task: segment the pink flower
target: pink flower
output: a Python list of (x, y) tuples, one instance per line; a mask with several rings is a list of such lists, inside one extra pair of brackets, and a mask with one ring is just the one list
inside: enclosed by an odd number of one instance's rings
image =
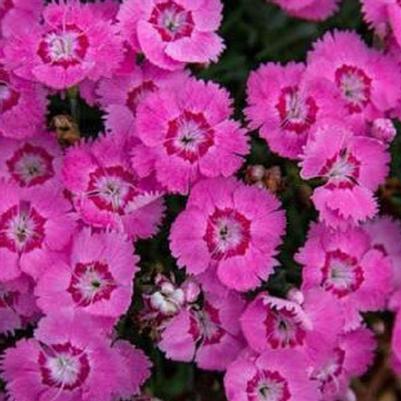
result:
[(308, 366), (304, 356), (301, 352), (294, 350), (267, 350), (259, 356), (251, 354), (241, 356), (228, 367), (224, 380), (226, 394), (229, 401), (312, 401), (319, 399), (317, 387), (314, 382), (309, 380), (307, 374)]
[(348, 387), (352, 378), (363, 375), (374, 360), (374, 354), (376, 343), (373, 333), (367, 329), (362, 327), (339, 337), (337, 345), (328, 353), (316, 353), (312, 355), (313, 359), (313, 368), (310, 373), (310, 378), (318, 383), (322, 398), (326, 401), (336, 401), (345, 398), (348, 391)]
[(401, 46), (401, 3), (397, 0), (362, 0), (363, 7), (362, 7), (365, 19), (368, 23), (372, 25), (378, 35), (385, 39), (390, 30), (398, 45), (398, 47)]
[(116, 29), (91, 6), (72, 0), (61, 3), (51, 3), (43, 10), (43, 23), (32, 26), (29, 31), (16, 29), (10, 36), (4, 49), (6, 67), (11, 69), (20, 77), (32, 80), (36, 80), (52, 88), (59, 89), (65, 89), (77, 84), (86, 78), (97, 80), (102, 77), (110, 77), (114, 70), (116, 70), (123, 56), (122, 48), (120, 40), (116, 33)]
[(54, 136), (49, 133), (43, 133), (28, 140), (20, 141), (3, 138), (0, 138), (0, 177), (15, 182), (18, 186), (26, 188), (41, 187), (45, 185), (54, 185), (58, 183), (60, 178), (61, 162), (62, 155), (61, 150)]
[(47, 105), (46, 92), (39, 84), (23, 80), (8, 72), (0, 65), (0, 88), (1, 92), (0, 105), (0, 135), (8, 137), (21, 139), (34, 136), (39, 130), (43, 129)]
[(367, 47), (356, 33), (345, 31), (336, 31), (332, 33), (327, 33), (322, 39), (315, 43), (313, 50), (308, 54), (308, 66), (306, 74), (309, 78), (326, 79), (334, 83), (346, 104), (348, 110), (355, 121), (371, 120), (382, 117), (384, 113), (396, 106), (401, 96), (401, 77), (400, 70), (395, 61), (390, 57)]
[(278, 201), (273, 195), (266, 191), (255, 187), (248, 186), (232, 178), (228, 179), (220, 178), (205, 180), (195, 185), (189, 197), (186, 210), (181, 213), (173, 224), (170, 235), (170, 248), (173, 254), (178, 260), (179, 267), (186, 267), (188, 272), (197, 275), (211, 269), (217, 268), (217, 274), (222, 283), (231, 288), (241, 291), (245, 291), (256, 287), (271, 274), (276, 263), (274, 258), (285, 228), (285, 217)]
[(15, 27), (12, 25), (18, 20), (25, 24), (30, 24), (34, 23), (38, 19), (43, 8), (43, 2), (40, 0), (3, 0), (0, 5), (0, 36), (8, 37), (10, 33)]
[(37, 307), (35, 298), (33, 294), (33, 284), (31, 279), (28, 276), (22, 275), (19, 278), (11, 281), (4, 282), (0, 282), (0, 334), (13, 334), (15, 330), (24, 328), (29, 323), (33, 322), (38, 317), (40, 312)]
[[(74, 315), (59, 313), (56, 317), (47, 317), (41, 321), (33, 339), (19, 341), (15, 348), (10, 348), (6, 351), (2, 365), (3, 376), (7, 383), (6, 388), (8, 393), (12, 398), (22, 401), (45, 399), (49, 400), (56, 399), (62, 401), (88, 401), (92, 400), (103, 401), (110, 401), (113, 394), (118, 393), (121, 380), (122, 370), (128, 366), (121, 360), (121, 349), (119, 345), (115, 350), (110, 347), (106, 338), (96, 332), (96, 325), (92, 323), (88, 316)], [(143, 357), (140, 363), (145, 363)]]
[(125, 150), (126, 143), (115, 135), (103, 136), (92, 142), (83, 143), (73, 148), (69, 149), (64, 159), (63, 172), (63, 181), (66, 188), (73, 193), (73, 202), (80, 216), (84, 222), (92, 226), (102, 228), (112, 228), (125, 233), (132, 238), (146, 238), (155, 234), (162, 218), (164, 209), (161, 197), (163, 194), (153, 178), (140, 179), (135, 171), (130, 166)]
[(195, 302), (182, 309), (179, 313), (166, 323), (161, 335), (161, 340), (158, 347), (166, 353), (167, 358), (179, 361), (190, 361), (194, 360), (199, 368), (210, 370), (223, 370), (233, 361), (244, 346), (239, 320), (244, 307), (244, 302), (240, 295), (233, 291), (225, 289), (220, 284), (219, 291), (215, 292), (206, 282), (203, 288), (203, 303)]
[(96, 92), (100, 106), (106, 110), (106, 127), (113, 131), (116, 129), (121, 130), (122, 116), (124, 119), (124, 125), (128, 134), (132, 131), (137, 108), (140, 103), (142, 103), (149, 93), (154, 92), (160, 88), (172, 88), (168, 90), (175, 91), (178, 86), (182, 84), (182, 80), (186, 79), (187, 73), (181, 71), (172, 73), (165, 71), (153, 66), (148, 63), (146, 63), (141, 66), (137, 66), (130, 74), (118, 75), (111, 79), (104, 79), (99, 82)]
[(266, 293), (259, 294), (247, 307), (241, 318), (241, 327), (250, 347), (260, 354), (268, 348), (275, 349), (285, 348), (301, 350), (308, 358), (310, 354), (319, 353), (331, 348), (336, 343), (337, 339), (343, 328), (343, 318), (338, 312), (339, 305), (332, 295), (316, 288), (308, 290), (304, 295), (305, 299), (302, 305), (291, 301), (277, 298), (270, 296)]
[(367, 222), (363, 227), (365, 231), (369, 234), (371, 242), (373, 247), (381, 251), (388, 256), (392, 263), (393, 271), (393, 287), (398, 290), (401, 286), (401, 226), (398, 221), (395, 220), (388, 216), (384, 216), (378, 217), (375, 220)]
[(57, 314), (60, 309), (67, 309), (85, 312), (97, 316), (109, 317), (115, 320), (127, 310), (131, 302), (133, 291), (133, 281), (134, 275), (138, 269), (136, 265), (140, 258), (133, 254), (131, 242), (120, 234), (112, 233), (103, 233), (91, 234), (90, 229), (84, 229), (74, 236), (72, 247), (65, 261), (61, 260), (41, 276), (36, 287), (35, 293), (38, 297), (38, 306), (47, 314)]
[(126, 341), (118, 340), (113, 345), (113, 351), (119, 354), (120, 366), (117, 372), (116, 370), (118, 384), (114, 392), (114, 396), (118, 400), (122, 399), (125, 400), (131, 399), (130, 397), (139, 393), (140, 391), (140, 386), (149, 378), (150, 374), (151, 363), (142, 350), (137, 349)]
[(377, 204), (374, 193), (380, 184), (384, 182), (388, 172), (389, 155), (385, 146), (381, 141), (363, 136), (355, 136), (349, 128), (338, 120), (329, 120), (320, 124), (313, 133), (304, 149), (303, 159), (301, 163), (301, 178), (306, 179), (321, 177), (327, 183), (315, 189), (312, 198), (314, 205), (320, 214), (319, 219), (328, 225), (335, 228), (339, 227), (343, 228), (360, 223), (374, 216), (377, 212)]
[(388, 26), (389, 20), (388, 7), (392, 4), (396, 4), (397, 0), (361, 0), (362, 6), (362, 13), (363, 11), (365, 21), (373, 27), (378, 35), (384, 38), (388, 32), (389, 28)]
[(0, 281), (6, 281), (15, 279), (21, 274), (21, 270), (36, 279), (50, 263), (51, 252), (60, 251), (66, 246), (75, 227), (75, 222), (70, 211), (70, 205), (64, 198), (59, 187), (50, 187), (28, 191), (19, 188), (14, 184), (0, 181), (0, 193), (2, 194), (0, 202), (0, 263), (2, 267), (0, 271)]
[[(232, 107), (228, 92), (213, 83), (189, 79), (173, 90), (166, 88), (148, 96), (137, 108), (136, 132), (143, 144), (134, 148), (132, 161), (133, 165), (143, 176), (155, 170), (157, 178), (161, 184), (165, 185), (169, 191), (187, 194), (191, 186), (200, 179), (205, 177), (230, 176), (238, 170), (243, 162), (243, 158), (248, 152), (247, 138), (244, 131), (237, 122), (231, 119)], [(153, 158), (153, 163), (148, 162)]]
[(391, 262), (387, 256), (373, 246), (367, 233), (362, 228), (351, 228), (344, 232), (331, 230), (321, 224), (314, 224), (309, 232), (307, 241), (296, 256), (296, 261), (303, 265), (303, 290), (319, 287), (337, 297), (340, 304), (340, 309), (346, 323), (346, 330), (356, 328), (360, 322), (359, 312), (375, 311), (384, 307), (391, 289), (392, 271)]
[(282, 66), (271, 62), (262, 66), (256, 71), (251, 73), (248, 83), (248, 106), (245, 112), (252, 128), (257, 130), (260, 126), (260, 134), (268, 143), (270, 148), (281, 156), (295, 159), (300, 156), (310, 131), (321, 118), (345, 115), (345, 111), (334, 86), (331, 82), (323, 80), (305, 81), (304, 77), (305, 65), (293, 63)]
[(296, 17), (314, 21), (320, 21), (324, 20), (329, 17), (333, 14), (338, 10), (340, 0), (272, 0), (272, 2), (280, 6), (285, 11), (290, 15)]
[(134, 49), (140, 48), (150, 62), (163, 69), (174, 70), (183, 68), (186, 63), (206, 63), (217, 60), (224, 47), (222, 39), (215, 32), (219, 27), (222, 15), (222, 5), (220, 0), (197, 0), (193, 1), (183, 0), (132, 0), (123, 3), (118, 14), (118, 18), (122, 35)]

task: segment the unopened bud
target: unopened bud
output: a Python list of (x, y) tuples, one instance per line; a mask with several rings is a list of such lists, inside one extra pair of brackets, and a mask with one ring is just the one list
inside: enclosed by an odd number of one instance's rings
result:
[(390, 144), (396, 135), (396, 129), (393, 123), (390, 119), (383, 118), (379, 118), (379, 119), (374, 120), (371, 130), (371, 134), (373, 137), (382, 141), (386, 143)]

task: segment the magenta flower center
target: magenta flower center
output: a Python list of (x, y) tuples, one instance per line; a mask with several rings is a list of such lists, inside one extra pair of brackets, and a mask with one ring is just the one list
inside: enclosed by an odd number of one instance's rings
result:
[(223, 210), (217, 208), (214, 212), (208, 219), (206, 233), (204, 237), (212, 257), (213, 258), (219, 260), (238, 255), (244, 255), (249, 246), (250, 240), (250, 228), (251, 222), (244, 215), (233, 209), (228, 208)]
[(339, 250), (327, 253), (325, 264), (322, 269), (322, 279), (321, 284), (324, 289), (331, 292), (339, 298), (344, 297), (360, 288), (364, 280), (363, 270), (355, 258), (348, 255)]
[(0, 68), (0, 112), (4, 113), (14, 107), (18, 102), (21, 94), (11, 87), (9, 76), (7, 72)]
[(344, 149), (327, 161), (325, 165), (320, 172), (320, 176), (326, 177), (329, 181), (329, 184), (335, 186), (342, 188), (350, 188), (357, 184), (359, 176), (360, 170), (360, 164), (359, 160), (346, 150)]
[(363, 70), (354, 66), (344, 65), (336, 70), (335, 75), (335, 81), (341, 92), (343, 97), (347, 104), (348, 110), (352, 113), (357, 113), (362, 111), (370, 101), (372, 80)]
[(169, 122), (168, 127), (168, 131), (164, 143), (167, 154), (172, 155), (176, 155), (189, 162), (194, 163), (207, 153), (209, 149), (214, 143), (214, 131), (208, 123), (204, 115), (200, 113), (195, 114), (186, 110), (181, 116)]
[(16, 151), (13, 155), (6, 163), (9, 171), (13, 178), (22, 186), (30, 186), (42, 184), (54, 176), (54, 172), (52, 164), (53, 158), (44, 148), (31, 145), (32, 144), (26, 143), (25, 145)]
[(295, 311), (285, 307), (279, 309), (273, 305), (267, 307), (267, 313), (265, 321), (266, 337), (268, 342), (273, 349), (279, 348), (292, 347), (290, 348), (303, 344), (305, 338), (306, 332), (301, 320), (297, 315)]
[(107, 264), (98, 262), (97, 261), (90, 263), (79, 263), (75, 266), (69, 286), (67, 290), (71, 295), (75, 303), (82, 307), (85, 307), (104, 299), (109, 300), (112, 293), (117, 287), (116, 283), (109, 269)]
[(141, 101), (147, 94), (156, 90), (157, 88), (153, 81), (145, 81), (140, 85), (135, 87), (129, 91), (126, 103), (127, 107), (135, 114), (138, 105)]
[(73, 346), (69, 343), (47, 346), (43, 345), (38, 360), (43, 384), (51, 387), (55, 387), (61, 390), (71, 391), (82, 385), (88, 377), (90, 371), (90, 367), (88, 357), (84, 350), (82, 350)]
[(21, 202), (21, 203), (10, 208), (1, 215), (0, 216), (0, 248), (7, 248), (13, 252), (20, 253), (32, 251), (33, 249), (41, 247), (44, 239), (44, 226), (47, 220), (39, 214), (29, 203)]
[(46, 33), (39, 44), (38, 54), (46, 64), (58, 65), (66, 68), (81, 63), (86, 54), (89, 44), (86, 34), (74, 25), (67, 25), (63, 30), (53, 31)]
[(315, 100), (311, 97), (303, 98), (297, 87), (287, 87), (282, 90), (276, 108), (280, 116), (282, 127), (287, 130), (293, 131), (297, 133), (301, 133), (308, 129), (315, 123), (318, 110)]
[(265, 371), (259, 371), (247, 384), (247, 389), (248, 401), (287, 401), (290, 399), (291, 395), (289, 391), (288, 384), (284, 377), (280, 375), (281, 374), (276, 371), (263, 370)]
[(131, 173), (120, 166), (111, 166), (113, 167), (99, 168), (90, 174), (90, 178), (87, 191), (88, 196), (99, 209), (106, 210), (122, 215), (126, 213), (126, 208), (138, 193), (136, 186), (136, 181), (134, 177)]
[(177, 40), (181, 38), (190, 36), (194, 28), (194, 23), (191, 12), (185, 10), (182, 6), (171, 0), (168, 0), (162, 3), (156, 4), (151, 14), (149, 21), (159, 33), (163, 41), (169, 42)]

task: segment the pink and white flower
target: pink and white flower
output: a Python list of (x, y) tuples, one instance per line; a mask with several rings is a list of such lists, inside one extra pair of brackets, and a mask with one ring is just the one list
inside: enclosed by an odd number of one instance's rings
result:
[(337, 298), (340, 303), (340, 309), (345, 321), (345, 329), (350, 330), (359, 326), (361, 318), (358, 312), (376, 311), (385, 307), (391, 289), (392, 271), (391, 260), (381, 251), (374, 247), (368, 234), (362, 228), (351, 228), (344, 232), (330, 230), (322, 224), (314, 224), (309, 232), (307, 241), (296, 256), (296, 261), (303, 265), (302, 275), (303, 279), (302, 290), (307, 290), (311, 288), (319, 287)]
[(247, 91), (248, 97), (248, 106), (245, 111), (250, 124), (251, 128), (256, 129), (260, 128), (260, 134), (268, 143), (270, 148), (281, 156), (296, 159), (302, 154), (302, 149), (306, 142), (310, 131), (323, 118), (345, 115), (344, 107), (332, 83), (321, 79), (312, 81), (304, 80), (305, 65), (300, 63), (291, 63), (284, 66), (268, 62), (250, 75)]
[(131, 302), (133, 291), (133, 278), (138, 269), (136, 265), (140, 259), (133, 254), (131, 242), (121, 234), (113, 233), (99, 233), (91, 234), (90, 229), (86, 228), (74, 236), (72, 246), (65, 261), (61, 260), (41, 276), (34, 292), (38, 297), (38, 305), (46, 314), (57, 314), (59, 310), (65, 309), (88, 313), (92, 315), (112, 318), (113, 322), (127, 310)]
[[(15, 348), (10, 348), (6, 351), (2, 364), (2, 375), (7, 383), (6, 388), (8, 393), (12, 398), (22, 401), (37, 399), (68, 401), (76, 400), (89, 401), (95, 399), (99, 401), (110, 401), (119, 390), (126, 390), (120, 388), (122, 371), (127, 367), (120, 353), (125, 351), (118, 345), (115, 350), (110, 347), (106, 338), (96, 333), (96, 326), (88, 316), (72, 315), (60, 313), (56, 316), (42, 319), (33, 339), (19, 341)], [(141, 356), (140, 363), (146, 363), (141, 369), (147, 369), (149, 363)], [(138, 378), (139, 382), (143, 381), (145, 374), (141, 373)]]
[(308, 378), (307, 373), (308, 365), (303, 354), (299, 351), (293, 350), (279, 349), (281, 350), (267, 350), (260, 355), (249, 353), (245, 353), (241, 356), (229, 366), (225, 374), (224, 383), (227, 397), (229, 401), (305, 401), (318, 400), (319, 396), (317, 386)]
[(173, 254), (178, 260), (179, 267), (186, 267), (187, 271), (196, 275), (216, 269), (220, 281), (228, 287), (241, 291), (245, 291), (256, 287), (271, 274), (276, 263), (275, 256), (285, 228), (285, 218), (278, 201), (273, 195), (264, 190), (246, 185), (232, 178), (227, 179), (217, 178), (202, 181), (195, 185), (189, 197), (186, 209), (181, 213), (173, 224), (170, 235), (170, 248)]
[(389, 155), (387, 151), (387, 146), (377, 139), (361, 136), (357, 136), (345, 125), (337, 120), (329, 120), (320, 124), (311, 135), (305, 148), (301, 166), (301, 175), (303, 179), (321, 178), (325, 179), (325, 184), (315, 189), (313, 193), (312, 200), (319, 213), (319, 219), (332, 228), (343, 228), (363, 222), (377, 214), (377, 204), (374, 194), (380, 184), (384, 182), (388, 172)]
[(160, 349), (165, 352), (168, 358), (175, 360), (188, 362), (194, 360), (199, 368), (210, 370), (224, 370), (237, 356), (244, 346), (239, 320), (245, 304), (240, 295), (233, 291), (226, 289), (220, 285), (219, 291), (215, 292), (206, 282), (203, 287), (203, 303), (194, 302), (181, 310), (178, 314), (166, 323), (161, 334)]
[(305, 353), (305, 357), (310, 357), (310, 354), (320, 353), (331, 348), (337, 342), (337, 338), (343, 328), (343, 318), (338, 312), (339, 306), (334, 296), (319, 289), (310, 289), (303, 294), (304, 300), (302, 305), (289, 300), (281, 299), (271, 296), (266, 293), (259, 294), (247, 307), (241, 318), (241, 327), (250, 347), (257, 352), (261, 353), (268, 348), (275, 349), (296, 349)]
[(59, 183), (62, 160), (62, 152), (54, 136), (49, 133), (43, 133), (30, 139), (22, 141), (0, 138), (0, 177), (14, 182), (19, 186), (23, 188), (38, 188), (47, 185), (54, 185)]
[(75, 227), (75, 221), (73, 216), (70, 212), (70, 206), (63, 196), (59, 187), (49, 187), (30, 191), (24, 190), (11, 183), (0, 181), (0, 193), (2, 194), (0, 204), (0, 259), (2, 268), (0, 272), (0, 281), (8, 281), (17, 278), (23, 271), (36, 279), (51, 263), (50, 259), (53, 252), (62, 250), (68, 243)]
[(353, 120), (360, 123), (366, 120), (370, 121), (379, 118), (396, 106), (401, 96), (401, 76), (399, 67), (393, 58), (378, 51), (368, 48), (356, 33), (345, 31), (336, 31), (332, 33), (327, 33), (322, 39), (315, 43), (313, 50), (308, 54), (308, 66), (306, 74), (309, 78), (327, 79), (335, 84)]
[(26, 79), (38, 81), (54, 89), (66, 89), (75, 85), (87, 78), (95, 81), (102, 77), (111, 77), (112, 73), (117, 69), (123, 57), (121, 41), (116, 32), (116, 28), (89, 5), (72, 0), (61, 3), (52, 3), (46, 6), (42, 14), (43, 23), (31, 27), (30, 31), (17, 29), (11, 33), (4, 49), (4, 61), (8, 69), (12, 69), (16, 75)]
[(234, 174), (240, 167), (243, 162), (243, 158), (248, 152), (247, 138), (239, 123), (231, 119), (232, 109), (232, 102), (227, 91), (212, 83), (188, 78), (182, 85), (172, 90), (166, 88), (148, 96), (140, 105), (137, 110), (136, 133), (143, 143), (133, 149), (132, 164), (143, 176), (155, 171), (160, 183), (166, 186), (169, 191), (187, 194), (191, 186), (202, 178), (222, 176), (228, 177)]
[(182, 69), (186, 63), (206, 63), (217, 60), (224, 47), (222, 39), (216, 33), (222, 19), (222, 5), (220, 0), (198, 0), (194, 1), (180, 0), (132, 0), (123, 3), (118, 14), (121, 33), (133, 49), (140, 49), (151, 63), (163, 69), (172, 70)]
[(310, 371), (310, 378), (318, 383), (322, 398), (326, 401), (336, 401), (340, 399), (347, 399), (348, 387), (352, 378), (362, 376), (373, 362), (376, 343), (373, 333), (366, 328), (362, 327), (339, 337), (337, 345), (328, 353), (316, 353), (312, 355), (313, 359), (313, 367)]
[(85, 223), (97, 228), (111, 228), (125, 233), (131, 238), (146, 238), (155, 234), (162, 218), (164, 209), (161, 197), (163, 192), (152, 176), (143, 179), (138, 177), (137, 172), (131, 168), (125, 149), (126, 143), (115, 135), (103, 136), (92, 142), (82, 143), (75, 147), (68, 150), (64, 160), (62, 176), (64, 185), (73, 195), (73, 203), (81, 218)]

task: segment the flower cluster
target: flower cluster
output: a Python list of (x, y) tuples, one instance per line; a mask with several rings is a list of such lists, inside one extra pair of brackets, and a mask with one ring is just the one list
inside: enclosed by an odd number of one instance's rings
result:
[[(217, 32), (223, 19), (221, 0), (137, 0), (89, 2), (72, 1), (4, 0), (0, 6), (0, 335), (11, 338), (1, 357), (0, 374), (10, 401), (88, 401), (153, 400), (141, 387), (150, 376), (151, 360), (134, 343), (144, 335), (170, 360), (195, 363), (199, 369), (224, 372), (224, 387), (229, 401), (334, 401), (351, 399), (350, 380), (365, 373), (373, 362), (376, 340), (363, 314), (388, 309), (396, 313), (392, 343), (393, 370), (401, 373), (401, 225), (390, 217), (380, 215), (376, 192), (389, 175), (390, 145), (397, 132), (391, 119), (401, 115), (401, 15), (400, 1), (362, 0), (365, 18), (383, 41), (383, 50), (370, 47), (353, 31), (332, 31), (315, 42), (304, 63), (266, 63), (251, 73), (247, 84), (246, 125), (234, 118), (234, 103), (228, 91), (217, 83), (200, 79), (193, 71), (217, 61), (226, 46)], [(270, 283), (287, 272), (280, 251), (288, 221), (278, 192), (285, 186), (280, 167), (259, 165), (243, 167), (254, 141), (247, 128), (259, 134), (265, 144), (307, 182), (318, 218), (310, 226), (305, 242), (292, 256), (299, 278), (279, 292)], [(51, 98), (69, 101), (74, 119), (78, 98), (102, 113), (104, 133), (63, 144), (46, 122)], [(320, 21), (337, 11), (339, 0), (272, 0), (292, 16)], [(157, 235), (170, 261), (153, 271), (140, 257), (144, 242)], [(129, 335), (121, 335), (124, 324), (133, 324)], [(171, 198), (183, 207), (171, 211)]]

